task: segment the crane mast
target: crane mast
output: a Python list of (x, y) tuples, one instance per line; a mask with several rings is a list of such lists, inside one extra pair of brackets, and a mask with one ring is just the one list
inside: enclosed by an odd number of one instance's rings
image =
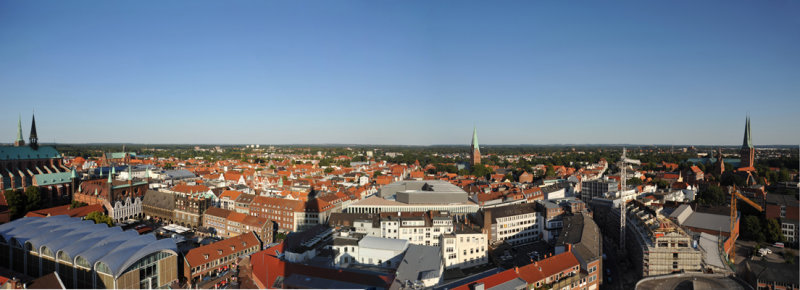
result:
[(629, 159), (626, 155), (626, 148), (623, 147), (622, 155), (619, 163), (621, 167), (621, 171), (620, 182), (621, 180), (620, 196), (621, 200), (620, 205), (620, 231), (619, 246), (620, 250), (625, 250), (626, 221), (626, 204), (625, 200), (624, 193), (627, 188), (627, 164), (641, 164), (640, 160)]

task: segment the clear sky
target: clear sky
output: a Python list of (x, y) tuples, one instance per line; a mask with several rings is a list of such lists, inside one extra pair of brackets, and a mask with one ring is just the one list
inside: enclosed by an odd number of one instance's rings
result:
[(474, 124), (482, 144), (634, 143), (639, 144), (741, 144), (746, 113), (751, 115), (754, 144), (800, 144), (800, 1), (371, 1), (192, 1), (0, 1), (0, 142), (13, 142), (19, 113), (27, 140), (32, 109), (36, 114), (40, 142), (225, 143), (272, 144), (305, 143), (410, 144), (469, 144)]

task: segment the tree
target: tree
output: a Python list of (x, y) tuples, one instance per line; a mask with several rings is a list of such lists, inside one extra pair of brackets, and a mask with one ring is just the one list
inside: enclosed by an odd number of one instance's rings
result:
[(92, 220), (97, 224), (104, 223), (108, 225), (109, 227), (113, 226), (113, 220), (108, 216), (103, 213), (96, 211), (88, 214), (87, 215), (85, 219), (88, 220)]
[(23, 193), (18, 190), (6, 190), (5, 195), (6, 201), (9, 207), (10, 214), (12, 219), (18, 218), (26, 213), (26, 201), (27, 203), (26, 197)]
[(766, 238), (769, 243), (782, 242), (785, 240), (780, 227), (780, 224), (777, 219), (767, 219), (766, 222), (765, 230), (764, 234)]
[(382, 175), (382, 172), (380, 171), (375, 171), (373, 174), (373, 178), (377, 178), (377, 177)]
[(328, 167), (324, 169), (324, 173), (329, 174), (335, 170), (331, 167)]
[(26, 206), (26, 211), (36, 210), (40, 208), (42, 202), (40, 193), (38, 187), (34, 186), (30, 186), (25, 189), (25, 196), (27, 201)]
[(644, 182), (639, 178), (634, 177), (627, 180), (627, 185), (634, 185), (632, 186), (640, 185)]
[(482, 164), (477, 164), (471, 168), (471, 174), (477, 177), (486, 176), (494, 172), (491, 169), (486, 166)]
[(71, 206), (70, 204), (70, 209), (77, 208), (85, 206), (89, 205), (88, 204), (83, 202), (76, 201), (72, 201)]
[(708, 205), (723, 205), (725, 202), (725, 194), (723, 190), (719, 186), (713, 185), (709, 185), (705, 190), (701, 190), (698, 194), (697, 199), (699, 204)]
[(549, 178), (555, 176), (555, 172), (552, 166), (547, 166), (546, 169), (547, 167), (546, 171), (545, 176)]
[[(743, 225), (742, 230), (742, 235), (744, 239), (758, 241), (759, 235), (762, 231), (760, 219), (756, 216), (749, 215), (751, 216), (745, 216)], [(763, 235), (760, 236), (763, 238)], [(764, 242), (763, 241), (758, 242)]]

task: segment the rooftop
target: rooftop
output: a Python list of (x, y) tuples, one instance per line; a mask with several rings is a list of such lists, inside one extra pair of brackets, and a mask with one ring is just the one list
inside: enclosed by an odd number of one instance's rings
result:
[(38, 249), (45, 246), (55, 253), (62, 251), (72, 259), (83, 258), (93, 267), (99, 262), (104, 263), (115, 277), (121, 276), (123, 271), (140, 259), (154, 253), (164, 251), (177, 255), (177, 247), (172, 239), (157, 240), (153, 234), (140, 235), (134, 230), (124, 231), (119, 227), (113, 227), (62, 215), (43, 218), (25, 217), (0, 225), (0, 235), (4, 241), (13, 241), (23, 248), (29, 242), (33, 248)]

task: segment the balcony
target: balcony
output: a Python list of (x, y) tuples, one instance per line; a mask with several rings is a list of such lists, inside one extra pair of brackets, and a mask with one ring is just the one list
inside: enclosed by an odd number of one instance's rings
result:
[(560, 280), (552, 284), (551, 285), (552, 289), (563, 289), (561, 288), (568, 286), (571, 290), (573, 282), (574, 283), (579, 284), (581, 275), (575, 275), (575, 274), (570, 276), (564, 277)]

